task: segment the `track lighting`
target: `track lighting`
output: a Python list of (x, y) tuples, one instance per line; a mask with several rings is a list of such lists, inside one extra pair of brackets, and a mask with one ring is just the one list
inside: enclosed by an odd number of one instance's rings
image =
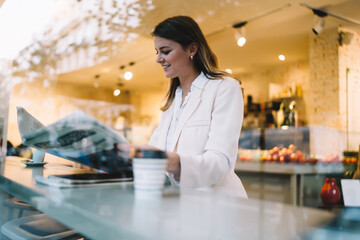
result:
[(94, 88), (98, 88), (99, 86), (99, 81), (100, 75), (98, 74), (96, 75), (95, 76), (95, 80), (93, 84)]
[[(244, 46), (246, 42), (246, 38), (244, 36), (240, 34), (237, 35), (240, 35), (236, 37), (237, 41), (237, 45), (241, 47), (243, 47)], [(237, 31), (236, 33), (238, 33)]]
[(115, 89), (113, 93), (113, 94), (115, 97), (120, 95), (121, 91), (119, 89)]
[(314, 19), (314, 23), (312, 29), (312, 30), (314, 33), (314, 34), (318, 35), (323, 29), (325, 25), (325, 21), (324, 17), (321, 17), (317, 15), (315, 15)]
[(285, 61), (286, 58), (285, 57), (283, 54), (280, 54), (278, 57), (279, 60), (281, 61)]
[(325, 17), (329, 15), (328, 14), (322, 10), (318, 9), (312, 9), (313, 12), (315, 16), (314, 17), (314, 22), (313, 26), (312, 31), (317, 35), (322, 31), (325, 25)]
[(232, 70), (230, 69), (225, 69), (226, 72), (230, 74), (232, 74)]
[(308, 8), (312, 10), (315, 16), (313, 28), (312, 29), (315, 34), (318, 34), (323, 29), (325, 24), (325, 20), (324, 18), (328, 16), (332, 16), (333, 17), (350, 23), (360, 25), (360, 22), (356, 20), (352, 19), (333, 13), (321, 8), (316, 8), (308, 5), (304, 3), (300, 3), (300, 5)]
[[(244, 46), (246, 42), (245, 31), (245, 25), (250, 21), (252, 21), (268, 15), (281, 10), (287, 7), (291, 6), (291, 4), (284, 5), (284, 6), (270, 10), (266, 12), (264, 12), (247, 20), (248, 21), (244, 21), (237, 23), (233, 24), (232, 27), (236, 29), (235, 36), (237, 43), (238, 46), (242, 47)], [(208, 35), (212, 35), (221, 32), (222, 30), (221, 30), (210, 34)], [(225, 29), (227, 28), (222, 29), (224, 30)]]
[(244, 22), (242, 26), (238, 27), (236, 27), (240, 29), (236, 29), (235, 34), (235, 38), (238, 46), (242, 47), (244, 46), (246, 42), (245, 31), (245, 26), (246, 22)]
[[(126, 66), (124, 65), (122, 65), (119, 67), (120, 71), (118, 78), (120, 81), (122, 78), (122, 77), (126, 80), (131, 80), (133, 76), (133, 73), (130, 71), (126, 71), (124, 74), (124, 72), (126, 68)], [(129, 62), (128, 66), (131, 67), (135, 65), (135, 63), (136, 62), (132, 61), (130, 62)]]
[(129, 71), (128, 71), (124, 73), (124, 79), (127, 80), (131, 80), (133, 76), (133, 73)]

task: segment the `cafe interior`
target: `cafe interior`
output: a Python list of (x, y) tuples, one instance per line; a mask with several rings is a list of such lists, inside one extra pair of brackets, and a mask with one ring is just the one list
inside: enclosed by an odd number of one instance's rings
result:
[[(0, 55), (0, 132), (1, 136), (0, 195), (0, 222), (2, 239), (359, 239), (360, 235), (360, 67), (360, 1), (356, 0), (139, 0), (79, 0), (23, 1), (0, 0), (0, 36), (9, 35), (10, 42), (0, 41), (2, 52), (22, 38), (29, 40), (10, 57)], [(89, 124), (76, 121), (76, 116), (81, 116), (106, 134), (110, 132), (134, 145), (146, 144), (160, 121), (162, 105), (170, 82), (156, 58), (152, 30), (161, 20), (178, 15), (191, 16), (200, 26), (211, 48), (218, 58), (219, 68), (241, 82), (244, 100), (244, 114), (235, 169), (245, 188), (248, 199), (216, 194), (195, 189), (181, 189), (166, 184), (159, 195), (135, 195), (132, 181), (116, 183), (60, 185), (44, 183), (40, 179), (50, 179), (52, 175), (98, 173), (105, 169), (74, 160), (71, 150), (47, 150), (30, 144), (31, 138), (24, 138), (24, 134), (57, 125), (48, 131), (50, 140), (58, 138), (57, 127), (67, 127), (64, 119), (74, 121), (73, 127)], [(44, 150), (40, 164), (33, 165), (40, 151)], [(28, 32), (30, 36), (20, 35), (21, 31)]]

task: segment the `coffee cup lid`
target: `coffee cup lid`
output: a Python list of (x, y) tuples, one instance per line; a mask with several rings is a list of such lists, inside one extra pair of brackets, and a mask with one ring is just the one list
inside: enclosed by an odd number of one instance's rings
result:
[(135, 158), (167, 158), (166, 153), (164, 151), (158, 150), (141, 149), (137, 149), (135, 153)]

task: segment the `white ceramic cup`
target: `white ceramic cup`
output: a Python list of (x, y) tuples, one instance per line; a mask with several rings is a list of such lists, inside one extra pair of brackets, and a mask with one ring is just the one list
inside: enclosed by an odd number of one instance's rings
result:
[(166, 153), (162, 151), (146, 150), (138, 150), (133, 161), (133, 165), (134, 185), (135, 191), (147, 191), (151, 192), (156, 191), (160, 191), (163, 189), (166, 175), (165, 175), (167, 163)]
[(44, 151), (39, 151), (41, 150), (34, 149), (33, 152), (33, 157), (32, 155), (33, 163), (42, 163), (44, 161), (45, 153)]

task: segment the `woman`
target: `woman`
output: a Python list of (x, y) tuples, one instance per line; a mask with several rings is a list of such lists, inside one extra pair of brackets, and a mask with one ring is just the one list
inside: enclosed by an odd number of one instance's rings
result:
[(242, 92), (239, 82), (229, 77), (226, 72), (218, 70), (216, 57), (209, 47), (202, 32), (197, 24), (191, 17), (182, 16), (169, 18), (158, 24), (152, 34), (157, 55), (156, 61), (162, 66), (166, 77), (171, 79), (171, 84), (167, 96), (165, 105), (161, 109), (163, 113), (159, 126), (154, 132), (150, 140), (149, 145), (167, 152), (168, 160), (167, 171), (171, 182), (185, 188), (210, 189), (227, 192), (242, 197), (247, 197), (246, 193), (240, 180), (233, 171), (237, 157), (238, 143), (243, 117), (243, 99)]

